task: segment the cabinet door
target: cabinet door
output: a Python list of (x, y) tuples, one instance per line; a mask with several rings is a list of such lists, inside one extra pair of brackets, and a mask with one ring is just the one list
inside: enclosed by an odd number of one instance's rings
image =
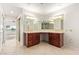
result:
[(58, 47), (62, 47), (63, 45), (63, 34), (59, 33), (49, 33), (49, 42), (50, 44), (55, 46)]
[(40, 43), (40, 33), (35, 33), (34, 36), (33, 41), (33, 45), (35, 45), (39, 43)]
[(40, 34), (38, 33), (28, 33), (28, 37), (27, 41), (28, 41), (27, 47), (30, 47), (39, 43), (40, 41)]
[(52, 33), (48, 33), (50, 34), (47, 36), (49, 36), (49, 40), (48, 41), (50, 42), (48, 43), (53, 45), (52, 40), (53, 42), (53, 34)]

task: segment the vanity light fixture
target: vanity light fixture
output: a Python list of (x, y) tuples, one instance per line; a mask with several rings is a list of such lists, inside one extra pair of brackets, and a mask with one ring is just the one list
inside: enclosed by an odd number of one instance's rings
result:
[(54, 20), (52, 19), (50, 20), (48, 20), (54, 22)]
[(25, 17), (28, 19), (36, 19), (36, 18), (29, 16)]
[(62, 18), (62, 16), (58, 16), (58, 18)]
[(61, 15), (59, 16), (55, 16), (51, 19), (62, 19), (64, 17)]
[(51, 22), (48, 23), (54, 24), (55, 23), (51, 21)]

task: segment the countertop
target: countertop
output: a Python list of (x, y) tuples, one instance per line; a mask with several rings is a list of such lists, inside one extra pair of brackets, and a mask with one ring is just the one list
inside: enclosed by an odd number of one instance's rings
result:
[(52, 33), (64, 33), (64, 31), (62, 30), (38, 30), (36, 31), (24, 31), (24, 33), (49, 33), (47, 32)]

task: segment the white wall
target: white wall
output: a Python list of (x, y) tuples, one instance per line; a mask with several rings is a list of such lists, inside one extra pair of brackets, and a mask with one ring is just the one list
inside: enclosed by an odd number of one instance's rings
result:
[(3, 30), (2, 29), (3, 27), (1, 27), (2, 26), (4, 25), (2, 25), (3, 23), (3, 19), (1, 15), (0, 14), (0, 49), (0, 51), (2, 47), (2, 43), (3, 35)]
[(79, 48), (79, 4), (72, 4), (72, 5), (64, 9), (58, 11), (51, 14), (49, 15), (52, 16), (53, 16), (57, 14), (64, 14), (64, 47), (78, 48)]
[(79, 49), (79, 25), (78, 27), (79, 23), (79, 4), (75, 4), (71, 6), (66, 9), (66, 14), (63, 16), (65, 16), (64, 20), (64, 24), (65, 34), (65, 42), (66, 46), (74, 47), (78, 47)]
[[(2, 45), (3, 33), (2, 29), (3, 27), (1, 29), (1, 26), (0, 27), (0, 50), (1, 52)], [(1, 24), (3, 24), (3, 20), (2, 13), (2, 7), (0, 5), (0, 25), (1, 25), (4, 26)]]

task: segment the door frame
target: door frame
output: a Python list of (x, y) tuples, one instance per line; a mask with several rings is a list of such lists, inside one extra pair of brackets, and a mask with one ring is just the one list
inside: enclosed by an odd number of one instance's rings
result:
[(17, 17), (16, 24), (16, 37), (17, 43), (20, 43), (20, 17)]

